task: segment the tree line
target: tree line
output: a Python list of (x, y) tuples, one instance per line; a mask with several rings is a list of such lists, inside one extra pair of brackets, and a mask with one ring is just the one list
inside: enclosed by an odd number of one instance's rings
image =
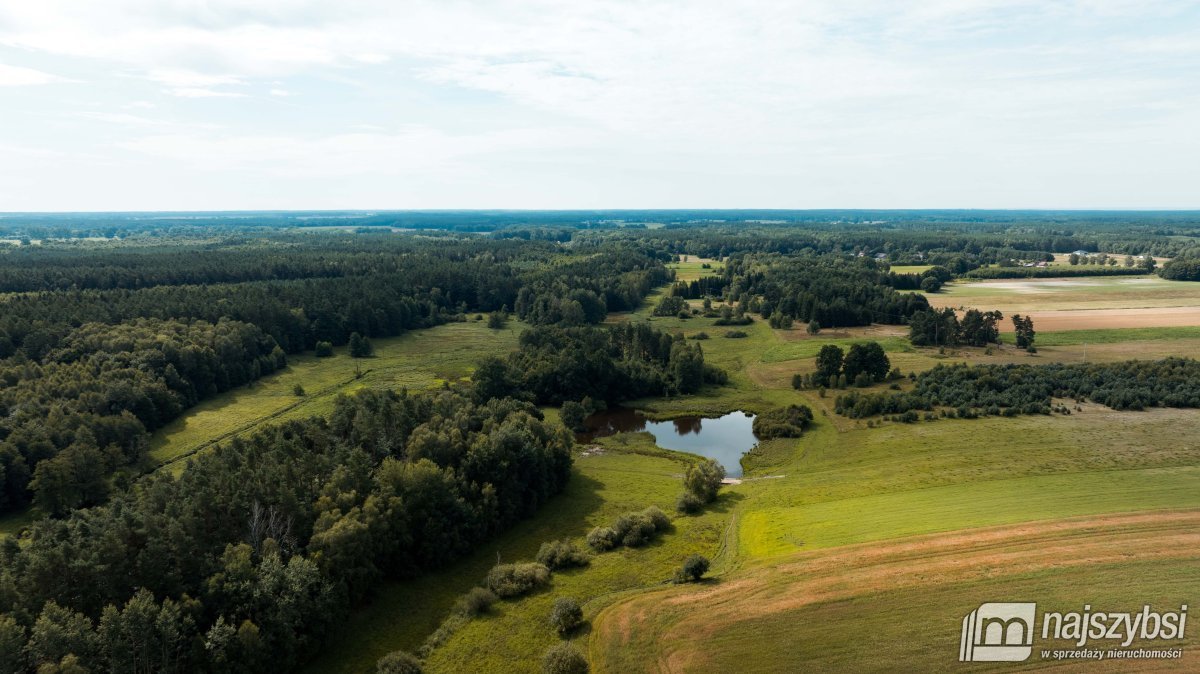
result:
[(119, 468), (138, 465), (145, 455), (149, 433), (163, 426), (199, 400), (247, 383), (287, 365), (285, 354), (271, 337), (251, 324), (226, 320), (216, 322), (141, 319), (118, 325), (88, 323), (70, 332), (37, 362), (20, 354), (0, 361), (0, 512), (23, 507), (32, 502), (48, 514), (62, 515), (74, 508), (102, 502), (108, 493), (108, 477)]
[(940, 365), (916, 376), (914, 389), (907, 392), (864, 393), (855, 391), (839, 396), (835, 402), (836, 413), (855, 418), (947, 409), (962, 417), (988, 415), (1047, 414), (1052, 411), (1053, 399), (1087, 400), (1118, 410), (1141, 410), (1152, 407), (1200, 408), (1200, 361), (1181, 358), (1168, 358), (1156, 361), (1131, 361), (1101, 364), (989, 365)]
[(630, 322), (603, 328), (566, 328), (555, 326), (538, 326), (521, 333), (518, 350), (504, 358), (492, 356), (484, 359), (473, 375), (476, 396), (481, 400), (509, 396), (525, 398), (540, 404), (557, 405), (586, 398), (613, 403), (642, 397), (694, 393), (706, 383), (723, 384), (728, 377), (724, 371), (705, 363), (701, 345), (656, 329), (645, 323)]

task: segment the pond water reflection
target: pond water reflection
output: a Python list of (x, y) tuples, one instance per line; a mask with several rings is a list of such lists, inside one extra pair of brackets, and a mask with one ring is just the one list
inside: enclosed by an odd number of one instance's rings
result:
[(654, 435), (657, 445), (663, 448), (697, 454), (711, 458), (723, 464), (729, 477), (742, 476), (741, 456), (755, 446), (757, 440), (752, 429), (754, 415), (738, 411), (714, 418), (687, 416), (665, 421), (649, 420), (636, 410), (625, 408), (614, 408), (591, 416), (586, 421), (588, 432), (581, 435), (581, 440), (611, 435), (621, 432), (648, 432)]

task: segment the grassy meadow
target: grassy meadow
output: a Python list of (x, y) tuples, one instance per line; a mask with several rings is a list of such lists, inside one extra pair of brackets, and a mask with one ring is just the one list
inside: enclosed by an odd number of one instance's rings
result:
[[(346, 347), (337, 347), (333, 357), (319, 358), (309, 354), (291, 356), (286, 369), (249, 385), (205, 401), (154, 434), (149, 453), (150, 460), (157, 466), (172, 464), (173, 471), (181, 469), (183, 459), (217, 443), (254, 430), (259, 424), (286, 419), (329, 414), (337, 395), (363, 388), (424, 390), (469, 377), (479, 359), (486, 354), (504, 353), (514, 348), (523, 325), (512, 319), (500, 330), (488, 329), (484, 321), (471, 320), (412, 332), (398, 337), (373, 340), (374, 356), (362, 359), (349, 358)], [(294, 388), (298, 384), (304, 389), (304, 395), (297, 395)]]

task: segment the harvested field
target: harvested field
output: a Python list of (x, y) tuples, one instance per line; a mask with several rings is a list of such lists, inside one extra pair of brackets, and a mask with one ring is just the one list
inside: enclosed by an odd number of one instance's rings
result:
[[(891, 641), (903, 642), (914, 632), (927, 634), (922, 646), (908, 646), (902, 660), (917, 669), (935, 671), (954, 663), (959, 616), (983, 601), (1031, 597), (1022, 593), (1068, 577), (1088, 587), (1109, 581), (1113, 573), (1127, 573), (1149, 563), (1195, 569), (1200, 558), (1200, 510), (1186, 510), (1080, 518), (971, 530), (799, 554), (768, 567), (752, 567), (707, 585), (680, 587), (635, 596), (606, 608), (594, 619), (590, 653), (595, 671), (641, 671), (660, 672), (727, 671), (740, 661), (739, 671), (792, 671), (797, 667), (814, 670), (834, 669), (856, 663), (855, 669), (886, 671), (898, 653), (887, 647)], [(774, 640), (770, 658), (750, 659), (737, 640), (762, 642), (768, 633)], [(1181, 573), (1164, 579), (1164, 598), (1189, 582)], [(928, 649), (930, 629), (945, 633), (946, 649)], [(825, 634), (831, 613), (843, 621), (841, 638)], [(875, 610), (897, 596), (906, 598), (895, 614)], [(1121, 589), (1109, 588), (1116, 602)], [(855, 639), (857, 634), (870, 634), (871, 639)], [(1066, 603), (1064, 610), (1080, 608)]]
[[(1047, 332), (1102, 329), (1188, 327), (1200, 326), (1200, 306), (1182, 307), (1106, 309), (1093, 309), (1058, 311), (1031, 311), (1024, 314), (1033, 318), (1035, 328), (1040, 332)], [(1001, 326), (1001, 332), (1013, 332), (1012, 321), (1004, 321)]]

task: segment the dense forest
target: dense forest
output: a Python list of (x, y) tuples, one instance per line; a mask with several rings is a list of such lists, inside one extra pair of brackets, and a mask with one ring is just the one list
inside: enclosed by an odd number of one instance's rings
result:
[(493, 399), (482, 405), (452, 391), (430, 395), (366, 391), (338, 401), (331, 418), (287, 423), (220, 447), (191, 462), (178, 479), (157, 472), (102, 505), (36, 523), (21, 546), (9, 537), (0, 553), (0, 671), (17, 672), (72, 663), (96, 672), (185, 671), (240, 672), (285, 672), (312, 653), (332, 625), (382, 576), (407, 576), (441, 566), (535, 511), (563, 487), (569, 475), (571, 437), (561, 426), (546, 424), (536, 407), (509, 399)]
[(894, 278), (871, 261), (829, 255), (821, 256), (804, 255), (791, 257), (773, 256), (733, 256), (724, 267), (730, 282), (725, 298), (735, 301), (745, 297), (758, 301), (757, 310), (765, 317), (778, 315), (802, 322), (816, 321), (823, 327), (866, 325), (873, 323), (904, 324), (912, 314), (930, 308), (922, 294), (898, 292), (893, 286)]
[(520, 348), (505, 359), (490, 357), (480, 364), (473, 377), (479, 399), (508, 396), (527, 398), (541, 404), (558, 404), (590, 398), (598, 401), (613, 402), (650, 396), (694, 393), (706, 383), (725, 383), (726, 373), (705, 363), (701, 346), (653, 328), (644, 323), (625, 323), (602, 329), (543, 327), (528, 330), (520, 336)]

